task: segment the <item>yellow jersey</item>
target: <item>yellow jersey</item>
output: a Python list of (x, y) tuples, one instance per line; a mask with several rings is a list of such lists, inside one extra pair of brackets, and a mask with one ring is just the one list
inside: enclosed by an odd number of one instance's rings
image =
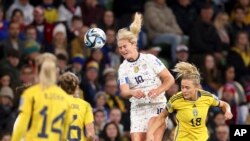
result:
[(198, 94), (198, 98), (196, 101), (192, 101), (186, 100), (183, 97), (182, 92), (180, 92), (175, 95), (171, 97), (167, 104), (166, 109), (171, 113), (175, 111), (176, 111), (176, 115), (177, 125), (175, 132), (175, 141), (206, 141), (208, 138), (208, 131), (206, 125), (206, 120), (208, 111), (210, 106), (219, 106), (219, 102), (218, 98), (214, 95), (206, 91), (200, 90), (199, 90), (197, 96)]
[(71, 108), (70, 113), (70, 117), (69, 122), (70, 120), (70, 125), (68, 130), (68, 134), (67, 136), (69, 141), (76, 141), (74, 140), (81, 141), (86, 141), (86, 138), (84, 132), (84, 125), (86, 125), (91, 123), (94, 121), (92, 108), (91, 107), (89, 103), (79, 98), (77, 98), (71, 97), (70, 102)]
[(19, 108), (20, 113), (17, 118), (15, 123), (14, 130), (12, 138), (12, 141), (19, 141), (23, 138), (28, 141), (58, 141), (65, 140), (68, 127), (67, 123), (65, 119), (68, 118), (70, 106), (69, 99), (70, 98), (62, 89), (55, 85), (45, 89), (42, 89), (41, 84), (36, 85), (32, 86), (26, 90), (24, 92), (21, 97)]

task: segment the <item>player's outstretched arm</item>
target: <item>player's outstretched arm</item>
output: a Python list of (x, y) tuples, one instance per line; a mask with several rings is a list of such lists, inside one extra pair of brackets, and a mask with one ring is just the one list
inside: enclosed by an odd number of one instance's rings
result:
[(225, 120), (229, 120), (232, 119), (233, 115), (231, 112), (231, 110), (230, 106), (227, 102), (220, 100), (220, 105), (219, 106), (222, 110), (224, 112)]
[(149, 122), (152, 122), (150, 127), (148, 128), (147, 135), (147, 141), (154, 141), (154, 135), (155, 131), (159, 128), (164, 124), (165, 124), (165, 120), (169, 113), (168, 112), (165, 108), (159, 115), (151, 119), (153, 119), (153, 120)]
[(29, 121), (30, 120), (30, 116), (22, 112), (20, 112), (16, 120), (13, 128), (13, 132), (11, 141), (20, 141), (24, 136), (27, 130)]

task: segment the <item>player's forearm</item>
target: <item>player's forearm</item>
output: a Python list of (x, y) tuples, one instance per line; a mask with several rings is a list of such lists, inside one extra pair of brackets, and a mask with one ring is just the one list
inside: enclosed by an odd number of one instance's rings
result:
[(14, 125), (13, 132), (12, 136), (11, 141), (19, 141), (23, 138), (26, 131), (27, 131), (29, 120), (30, 119), (29, 116), (25, 115), (24, 113), (20, 113), (17, 118)]
[(91, 123), (84, 126), (86, 126), (86, 135), (87, 141), (94, 141), (95, 137), (95, 134), (94, 125), (95, 124)]
[(129, 98), (133, 96), (133, 90), (123, 90), (125, 91), (121, 91), (121, 96), (125, 98)]
[(222, 110), (224, 113), (227, 112), (231, 112), (231, 108), (229, 104), (228, 103), (224, 101), (220, 101), (220, 106)]

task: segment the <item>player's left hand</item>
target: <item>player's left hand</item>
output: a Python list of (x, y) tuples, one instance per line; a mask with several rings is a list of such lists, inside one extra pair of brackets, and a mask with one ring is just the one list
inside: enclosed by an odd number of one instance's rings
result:
[(152, 98), (157, 97), (159, 95), (159, 91), (157, 89), (153, 89), (149, 91), (148, 96)]
[(224, 114), (225, 120), (229, 120), (232, 119), (233, 115), (231, 112), (232, 111), (226, 111)]

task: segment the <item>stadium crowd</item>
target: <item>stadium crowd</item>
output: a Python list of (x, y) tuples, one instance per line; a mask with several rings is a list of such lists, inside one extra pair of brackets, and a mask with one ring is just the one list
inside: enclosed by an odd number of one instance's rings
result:
[[(77, 75), (80, 81), (78, 96), (90, 103), (93, 109), (96, 136), (101, 140), (108, 141), (130, 141), (130, 110), (130, 102), (119, 95), (119, 85), (117, 81), (117, 69), (123, 61), (117, 50), (116, 41), (116, 33), (118, 29), (129, 26), (135, 12), (141, 12), (144, 19), (138, 42), (139, 52), (150, 53), (158, 57), (171, 71), (178, 61), (187, 61), (196, 65), (200, 70), (202, 77), (201, 87), (217, 96), (230, 104), (234, 118), (228, 121), (224, 120), (222, 111), (215, 107), (209, 110), (207, 123), (211, 141), (229, 141), (229, 124), (250, 124), (249, 104), (250, 100), (250, 46), (249, 42), (250, 28), (250, 0), (38, 0), (34, 1), (28, 0), (1, 0), (0, 11), (0, 134), (0, 141), (8, 141), (11, 137), (14, 122), (18, 114), (19, 99), (23, 91), (35, 82), (34, 61), (37, 56), (45, 51), (55, 54), (58, 60), (58, 70), (60, 74), (70, 71)], [(104, 30), (107, 36), (106, 45), (101, 49), (92, 49), (84, 47), (84, 35), (90, 27), (98, 27)], [(175, 116), (171, 113), (163, 139), (173, 141), (173, 131), (176, 125)], [(178, 79), (175, 84), (166, 92), (167, 99), (180, 90)], [(177, 75), (172, 71), (173, 76)]]

